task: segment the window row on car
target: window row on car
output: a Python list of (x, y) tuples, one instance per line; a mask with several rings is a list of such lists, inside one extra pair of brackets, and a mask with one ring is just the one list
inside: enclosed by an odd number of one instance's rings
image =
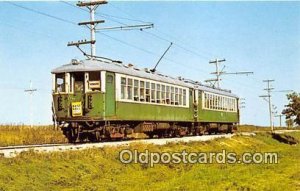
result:
[(220, 95), (215, 94), (207, 92), (204, 92), (204, 96), (203, 107), (205, 109), (217, 110), (228, 111), (236, 112), (237, 110), (237, 100), (236, 98)]
[(183, 88), (178, 86), (163, 83), (159, 82), (151, 81), (144, 79), (139, 79), (128, 77), (121, 77), (121, 100), (127, 100), (137, 102), (144, 102), (160, 104), (172, 105), (183, 106), (187, 106), (187, 88)]

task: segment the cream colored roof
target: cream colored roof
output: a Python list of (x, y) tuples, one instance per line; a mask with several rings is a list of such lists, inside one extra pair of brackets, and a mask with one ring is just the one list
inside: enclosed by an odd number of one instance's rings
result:
[(117, 62), (112, 61), (108, 62), (103, 60), (89, 60), (75, 61), (73, 60), (70, 64), (66, 64), (51, 71), (51, 73), (58, 74), (56, 73), (77, 72), (102, 71), (106, 71), (123, 74), (153, 80), (166, 83), (177, 85), (185, 87), (197, 89), (214, 93), (234, 97), (238, 97), (229, 91), (227, 91), (206, 86), (199, 83), (193, 83), (190, 81), (186, 81), (183, 79), (174, 78), (156, 73), (153, 73), (148, 71), (137, 69), (133, 67), (129, 67)]

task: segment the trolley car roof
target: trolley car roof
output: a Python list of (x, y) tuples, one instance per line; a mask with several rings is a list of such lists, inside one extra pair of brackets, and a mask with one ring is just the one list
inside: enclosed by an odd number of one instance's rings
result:
[(218, 94), (221, 94), (226, 96), (237, 97), (237, 96), (228, 91), (223, 90), (210, 87), (202, 85), (198, 83), (196, 84), (189, 81), (185, 81), (184, 79), (180, 79), (174, 78), (157, 73), (153, 73), (149, 71), (142, 70), (135, 68), (132, 66), (127, 66), (117, 62), (108, 62), (100, 60), (84, 60), (80, 61), (73, 61), (69, 64), (64, 65), (55, 69), (50, 72), (54, 74), (72, 72), (81, 72), (102, 71), (106, 71), (138, 77), (147, 79), (167, 83), (177, 85), (189, 88), (199, 89), (200, 90)]

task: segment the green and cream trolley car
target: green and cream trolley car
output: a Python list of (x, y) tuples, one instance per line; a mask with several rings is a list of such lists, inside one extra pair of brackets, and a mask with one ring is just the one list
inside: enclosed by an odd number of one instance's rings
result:
[(209, 87), (193, 81), (180, 78), (175, 78), (152, 72), (146, 69), (142, 70), (136, 68), (131, 64), (125, 65), (120, 62), (102, 59), (100, 60), (90, 59), (81, 61), (73, 60), (68, 64), (57, 68), (52, 71), (53, 81), (53, 118), (60, 127), (70, 142), (81, 141), (87, 139), (91, 141), (97, 141), (109, 139), (121, 139), (133, 136), (136, 133), (143, 133), (149, 136), (168, 137), (190, 135), (197, 135), (205, 133), (232, 132), (239, 120), (238, 97), (229, 91)]

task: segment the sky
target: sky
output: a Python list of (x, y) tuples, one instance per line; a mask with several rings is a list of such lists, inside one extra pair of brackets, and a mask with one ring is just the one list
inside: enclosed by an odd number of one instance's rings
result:
[[(173, 1), (112, 1), (98, 8), (96, 18), (106, 20), (100, 27), (142, 24), (149, 22), (154, 23), (154, 28), (145, 30), (103, 31), (96, 34), (97, 46), (96, 55), (106, 57), (132, 64), (139, 68), (152, 68), (172, 41), (174, 44), (156, 69), (161, 73), (176, 77), (180, 76), (202, 82), (213, 77), (210, 73), (215, 70), (214, 65), (209, 64), (210, 60), (225, 58), (226, 72), (252, 71), (254, 75), (222, 75), (221, 88), (230, 89), (235, 94), (245, 99), (245, 108), (241, 109), (241, 124), (269, 125), (267, 102), (258, 96), (264, 95), (266, 86), (262, 81), (266, 79), (275, 79), (272, 85), (274, 91), (285, 90), (293, 90), (300, 93), (300, 2), (201, 2), (193, 1), (189, 2)], [(0, 3), (0, 98), (1, 102), (0, 111), (0, 124), (30, 123), (30, 96), (24, 90), (29, 88), (30, 80), (38, 91), (33, 94), (32, 112), (34, 124), (51, 124), (51, 70), (69, 62), (73, 58), (84, 59), (83, 55), (74, 47), (67, 47), (67, 42), (90, 38), (89, 30), (75, 23), (89, 20), (89, 13), (74, 6), (76, 2), (1, 2)], [(275, 91), (272, 95), (273, 102), (280, 114), (287, 101), (285, 93)], [(279, 125), (279, 119), (275, 117), (275, 125)], [(84, 49), (88, 52), (90, 47), (86, 46)]]

